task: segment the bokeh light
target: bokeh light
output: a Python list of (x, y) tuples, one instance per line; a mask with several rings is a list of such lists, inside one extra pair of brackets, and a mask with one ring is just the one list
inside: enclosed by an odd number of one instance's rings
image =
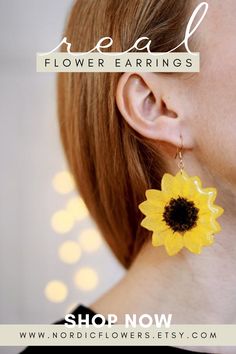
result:
[(59, 210), (53, 214), (51, 222), (52, 227), (55, 232), (63, 234), (68, 232), (73, 228), (74, 224), (74, 220), (71, 214), (66, 210)]
[(55, 280), (53, 280), (49, 282), (45, 288), (45, 294), (46, 298), (52, 302), (53, 302), (57, 303), (62, 302), (66, 299), (68, 292), (67, 286), (61, 281)]
[(78, 243), (79, 242), (71, 241), (66, 241), (61, 244), (61, 245), (58, 252), (59, 254), (59, 258), (64, 262), (70, 264), (76, 263), (80, 258), (81, 256), (81, 249)]
[(84, 230), (80, 233), (80, 234), (78, 239), (82, 249), (87, 252), (94, 252), (98, 250), (102, 243), (102, 239), (100, 234), (98, 230), (94, 228), (89, 228)]
[(89, 214), (88, 210), (84, 202), (81, 197), (72, 197), (68, 202), (66, 208), (67, 212), (73, 217), (75, 221), (78, 221), (83, 219), (87, 217)]
[(72, 174), (68, 171), (65, 170), (60, 172), (55, 175), (52, 181), (53, 186), (56, 191), (61, 194), (66, 194), (72, 192), (75, 188), (75, 183)]
[(96, 272), (93, 268), (88, 267), (84, 267), (77, 271), (74, 278), (75, 284), (78, 288), (85, 291), (89, 291), (94, 290), (97, 286), (99, 281), (98, 276)]

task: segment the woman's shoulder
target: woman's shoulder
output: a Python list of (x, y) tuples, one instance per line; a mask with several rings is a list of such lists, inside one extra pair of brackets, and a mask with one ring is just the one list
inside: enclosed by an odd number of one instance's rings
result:
[[(73, 315), (75, 319), (79, 316), (82, 318), (80, 319), (84, 319), (88, 318), (88, 321), (91, 325), (92, 318), (97, 314), (94, 311), (89, 308), (84, 306), (85, 305), (80, 305), (74, 309), (69, 315)], [(65, 324), (66, 322), (65, 318), (58, 321), (54, 323), (56, 324)]]

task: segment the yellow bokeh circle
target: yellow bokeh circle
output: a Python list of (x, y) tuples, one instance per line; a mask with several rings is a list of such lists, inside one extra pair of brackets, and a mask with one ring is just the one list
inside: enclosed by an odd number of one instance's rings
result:
[(99, 231), (94, 228), (91, 228), (83, 230), (79, 236), (79, 242), (81, 246), (82, 249), (87, 252), (94, 252), (98, 250), (102, 243), (102, 239), (100, 234)]
[(68, 202), (66, 208), (67, 212), (73, 217), (75, 221), (78, 221), (83, 219), (87, 217), (89, 214), (88, 210), (84, 202), (81, 197), (72, 197)]
[(70, 213), (69, 214), (67, 210), (60, 210), (56, 212), (55, 212), (52, 217), (51, 224), (54, 231), (58, 233), (62, 233), (63, 234), (68, 232), (73, 228), (74, 224), (74, 220)]
[(96, 272), (93, 268), (88, 267), (84, 267), (77, 271), (74, 278), (75, 283), (78, 288), (85, 291), (89, 291), (94, 290), (97, 286), (99, 281), (98, 276)]
[(75, 188), (75, 184), (74, 179), (71, 173), (70, 172), (65, 170), (58, 173), (54, 176), (52, 183), (54, 188), (58, 193), (62, 194), (66, 194), (72, 192)]
[(62, 302), (66, 299), (68, 292), (67, 286), (61, 281), (55, 280), (53, 280), (49, 282), (45, 288), (45, 295), (48, 300), (52, 302), (58, 303)]
[(71, 241), (66, 241), (62, 243), (62, 244), (59, 248), (58, 254), (59, 252), (59, 258), (64, 262), (70, 264), (76, 263), (80, 258), (81, 256), (81, 249), (78, 243), (79, 242)]

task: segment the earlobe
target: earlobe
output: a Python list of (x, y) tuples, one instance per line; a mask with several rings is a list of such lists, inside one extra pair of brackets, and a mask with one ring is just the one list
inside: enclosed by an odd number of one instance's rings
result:
[[(175, 146), (179, 146), (180, 134), (184, 135), (182, 124), (182, 120), (177, 108), (175, 110), (172, 103), (171, 110), (165, 99), (167, 91), (169, 97), (170, 95), (170, 90), (173, 94), (173, 87), (171, 91), (165, 77), (154, 73), (124, 73), (119, 80), (116, 95), (116, 100), (118, 108), (123, 117), (133, 129), (146, 138), (170, 144)], [(185, 140), (190, 142), (190, 138)]]

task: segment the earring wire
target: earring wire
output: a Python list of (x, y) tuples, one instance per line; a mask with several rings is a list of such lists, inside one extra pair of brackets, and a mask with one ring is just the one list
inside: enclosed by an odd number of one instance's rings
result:
[(182, 174), (184, 168), (183, 155), (183, 138), (181, 133), (180, 135), (180, 145), (177, 149), (176, 155), (175, 156), (175, 160), (178, 156), (179, 159), (178, 166), (180, 170), (181, 174)]

